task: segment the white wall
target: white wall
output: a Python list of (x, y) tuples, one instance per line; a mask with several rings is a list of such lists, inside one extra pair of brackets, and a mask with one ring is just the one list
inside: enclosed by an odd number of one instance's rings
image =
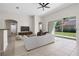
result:
[(30, 30), (33, 31), (34, 31), (33, 28), (33, 24), (32, 20), (34, 19), (33, 16), (28, 16), (25, 14), (19, 14), (15, 13), (17, 14), (8, 13), (4, 12), (6, 13), (2, 12), (0, 14), (1, 19), (0, 17), (0, 29), (3, 28), (5, 28), (5, 20), (8, 19), (16, 20), (18, 23), (18, 33), (20, 30), (20, 26), (30, 26)]
[(8, 35), (8, 30), (4, 30), (3, 33), (3, 44), (4, 42), (3, 47), (3, 51), (7, 51), (6, 50), (8, 46), (8, 37), (7, 33)]
[(77, 24), (76, 22), (77, 26), (76, 24), (77, 31), (76, 35), (77, 33), (76, 37), (77, 35), (76, 39), (77, 37), (76, 41), (77, 39), (77, 47), (78, 51), (77, 49), (77, 55), (79, 55), (79, 4), (75, 4), (67, 8), (65, 8), (61, 10), (60, 10), (53, 14), (53, 13), (49, 15), (44, 17), (43, 19), (45, 19), (43, 21), (44, 25), (43, 29), (45, 30), (43, 31), (48, 31), (48, 22), (50, 21), (62, 19), (62, 18), (67, 17), (76, 16), (76, 20)]
[(20, 27), (23, 26), (30, 26), (30, 30), (35, 34), (37, 34), (37, 33), (39, 30), (39, 22), (41, 22), (41, 17), (39, 16), (27, 16), (26, 14), (20, 13), (15, 13), (17, 14), (13, 13), (15, 14), (4, 12), (6, 13), (2, 12), (0, 14), (1, 19), (0, 17), (0, 29), (3, 28), (1, 29), (5, 28), (5, 20), (9, 19), (16, 20), (18, 23), (18, 32), (20, 32)]
[(67, 8), (65, 8), (56, 12), (53, 14), (53, 13), (44, 17), (43, 20), (44, 18), (43, 23), (45, 24), (43, 28), (45, 30), (43, 31), (48, 31), (48, 22), (51, 21), (62, 19), (62, 18), (66, 17), (77, 16), (75, 17), (79, 16), (79, 4), (75, 4)]
[(34, 23), (34, 31), (35, 29), (34, 33), (37, 34), (38, 31), (39, 33), (39, 22), (41, 22), (41, 17), (39, 16), (35, 16)]
[(3, 23), (4, 19), (0, 16), (0, 29), (3, 29), (4, 27), (4, 21)]

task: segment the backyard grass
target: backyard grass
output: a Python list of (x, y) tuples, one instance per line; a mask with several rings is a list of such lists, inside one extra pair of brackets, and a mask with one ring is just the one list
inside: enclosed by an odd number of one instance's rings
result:
[(76, 33), (66, 32), (55, 32), (55, 34), (60, 35), (68, 36), (72, 37), (76, 37)]

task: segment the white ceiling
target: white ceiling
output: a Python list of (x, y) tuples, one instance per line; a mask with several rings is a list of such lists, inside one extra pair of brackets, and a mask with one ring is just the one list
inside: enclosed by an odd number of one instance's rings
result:
[[(40, 9), (36, 9), (41, 6), (37, 3), (1, 3), (0, 6), (1, 8), (0, 9), (1, 13), (2, 11), (10, 13), (25, 13), (27, 15), (43, 15), (48, 12), (52, 10), (53, 11), (57, 8), (61, 8), (59, 7), (64, 6), (64, 3), (50, 3), (48, 6), (51, 8), (45, 8), (44, 12), (42, 8)], [(19, 8), (20, 9), (16, 9), (17, 5)]]

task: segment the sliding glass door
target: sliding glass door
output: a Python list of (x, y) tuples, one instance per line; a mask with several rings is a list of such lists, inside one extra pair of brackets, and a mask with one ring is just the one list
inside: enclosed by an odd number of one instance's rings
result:
[(65, 17), (67, 18), (63, 18), (60, 20), (52, 21), (48, 22), (48, 31), (49, 33), (54, 34), (60, 36), (70, 37), (75, 38), (76, 36), (76, 17)]
[(55, 27), (57, 22), (55, 21), (52, 21), (48, 22), (48, 32), (52, 34), (55, 34)]

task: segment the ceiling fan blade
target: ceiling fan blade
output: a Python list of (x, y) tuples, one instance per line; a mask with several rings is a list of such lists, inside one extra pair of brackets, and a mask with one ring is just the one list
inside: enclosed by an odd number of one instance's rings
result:
[(48, 5), (50, 3), (46, 3), (44, 6)]
[(45, 6), (45, 8), (49, 8), (51, 7)]
[(41, 7), (36, 8), (39, 9), (43, 7)]
[(38, 4), (41, 5), (43, 8), (43, 4), (41, 3)]

